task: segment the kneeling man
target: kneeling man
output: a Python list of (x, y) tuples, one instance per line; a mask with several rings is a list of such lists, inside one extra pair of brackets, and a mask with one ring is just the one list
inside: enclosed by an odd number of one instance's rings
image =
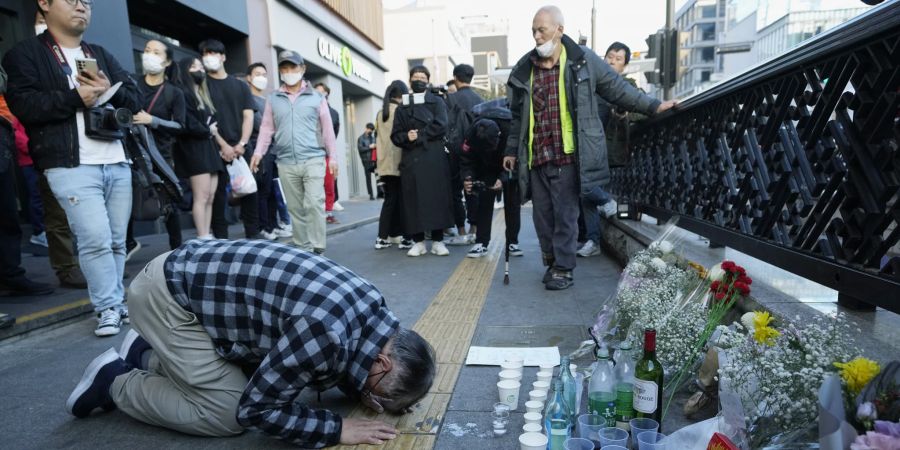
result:
[(140, 421), (194, 435), (227, 436), (240, 434), (245, 428), (254, 428), (303, 447), (324, 447), (339, 444), (379, 444), (396, 436), (397, 430), (382, 422), (344, 418), (328, 410), (311, 408), (296, 401), (306, 386), (321, 392), (334, 386), (376, 411), (404, 412), (417, 402), (430, 390), (436, 370), (434, 350), (419, 334), (401, 327), (378, 290), (353, 272), (327, 259), (286, 245), (262, 241), (194, 241), (151, 261), (129, 286), (128, 302), (133, 328), (118, 351), (112, 348), (94, 360), (67, 401), (67, 408), (76, 417), (85, 417), (97, 408), (108, 410), (118, 408)]

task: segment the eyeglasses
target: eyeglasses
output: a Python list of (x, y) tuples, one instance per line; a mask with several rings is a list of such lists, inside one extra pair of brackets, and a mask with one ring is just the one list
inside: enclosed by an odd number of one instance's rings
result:
[(79, 1), (82, 3), (85, 8), (90, 9), (92, 8), (94, 1), (95, 0), (65, 0), (66, 3), (70, 6), (75, 7)]
[(367, 403), (367, 406), (372, 409), (379, 412), (384, 410), (383, 406), (378, 400), (379, 397), (372, 393), (375, 389), (389, 371), (384, 371), (374, 375), (381, 375), (378, 381), (373, 385), (371, 389), (366, 389), (362, 394), (364, 402)]

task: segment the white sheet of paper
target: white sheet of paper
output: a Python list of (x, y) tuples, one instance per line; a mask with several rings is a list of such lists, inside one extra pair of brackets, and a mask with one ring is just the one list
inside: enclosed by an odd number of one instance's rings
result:
[(549, 364), (558, 365), (560, 360), (560, 355), (558, 347), (536, 347), (532, 348), (522, 347), (484, 347), (472, 346), (469, 350), (465, 363), (467, 365), (494, 365), (498, 366), (507, 359), (522, 358), (525, 366), (531, 366), (536, 367), (543, 364)]

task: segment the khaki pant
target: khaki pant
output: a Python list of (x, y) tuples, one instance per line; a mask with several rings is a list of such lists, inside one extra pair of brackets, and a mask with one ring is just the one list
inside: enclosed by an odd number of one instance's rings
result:
[(324, 156), (301, 161), (297, 164), (278, 163), (278, 171), (286, 202), (288, 211), (292, 219), (293, 227), (293, 244), (302, 249), (308, 251), (318, 250), (323, 251), (326, 246), (325, 199), (324, 181), (326, 168)]
[(116, 378), (111, 388), (112, 398), (120, 410), (140, 421), (193, 435), (210, 436), (230, 436), (240, 434), (244, 429), (235, 421), (239, 400), (248, 381), (238, 366), (227, 362), (216, 353), (211, 339), (194, 314), (184, 309), (174, 300), (167, 287), (163, 271), (164, 262), (168, 252), (151, 261), (136, 277), (129, 287), (128, 303), (132, 326), (153, 348), (147, 370), (134, 370)]

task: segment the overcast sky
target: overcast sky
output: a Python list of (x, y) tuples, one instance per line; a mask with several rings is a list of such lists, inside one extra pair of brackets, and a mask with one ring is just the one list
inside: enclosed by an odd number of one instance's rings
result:
[[(509, 19), (509, 40), (511, 64), (534, 45), (530, 29), (534, 13), (543, 5), (554, 4), (561, 9), (565, 18), (565, 33), (574, 39), (578, 39), (579, 31), (589, 37), (591, 30), (591, 18), (592, 0), (422, 0), (419, 4), (436, 5), (445, 5), (456, 17), (486, 15), (491, 19)], [(664, 26), (665, 20), (665, 0), (598, 0), (597, 26), (598, 44), (603, 50), (614, 41), (621, 41), (635, 50), (646, 49), (644, 38)], [(385, 8), (411, 3), (410, 0), (383, 0)], [(675, 0), (677, 9), (685, 0)]]

